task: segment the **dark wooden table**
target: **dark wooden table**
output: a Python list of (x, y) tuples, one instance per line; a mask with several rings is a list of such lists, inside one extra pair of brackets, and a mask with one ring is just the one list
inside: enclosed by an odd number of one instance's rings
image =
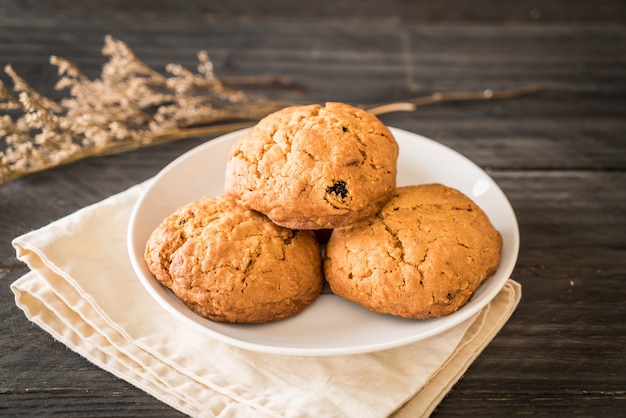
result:
[[(143, 61), (160, 72), (169, 61), (194, 69), (197, 50), (208, 50), (220, 78), (284, 75), (293, 81), (288, 86), (270, 85), (253, 93), (299, 102), (340, 101), (365, 104), (395, 101), (432, 93), (507, 88), (539, 83), (547, 89), (542, 93), (501, 101), (447, 103), (381, 116), (385, 123), (430, 137), (466, 155), (490, 173), (510, 199), (519, 220), (522, 246), (513, 278), (523, 285), (523, 299), (513, 317), (438, 407), (434, 416), (489, 415), (623, 416), (626, 411), (626, 6), (623, 1), (513, 1), (507, 2), (443, 0), (435, 2), (384, 1), (330, 1), (308, 2), (266, 1), (93, 1), (89, 2), (0, 0), (0, 65), (10, 64), (39, 91), (56, 99), (62, 94), (53, 90), (57, 76), (47, 57), (55, 54), (75, 62), (89, 77), (97, 77), (104, 60), (100, 52), (106, 33), (126, 42)], [(88, 362), (30, 323), (15, 305), (8, 285), (28, 271), (15, 257), (11, 239), (151, 177), (175, 157), (210, 138), (199, 137), (106, 157), (89, 159), (19, 179), (0, 187), (0, 416), (176, 416), (178, 412)]]

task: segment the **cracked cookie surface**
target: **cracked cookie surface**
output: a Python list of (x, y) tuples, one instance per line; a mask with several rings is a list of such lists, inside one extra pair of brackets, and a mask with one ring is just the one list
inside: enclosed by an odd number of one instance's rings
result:
[(325, 276), (333, 292), (370, 310), (410, 318), (433, 318), (451, 314), (464, 305), (483, 281), (497, 270), (503, 240), (483, 211), (469, 198), (455, 189), (439, 184), (399, 187), (379, 213), (352, 226), (334, 230), (327, 244), (324, 265)]
[(238, 197), (243, 205), (264, 213), (277, 224), (294, 229), (327, 229), (345, 226), (376, 213), (395, 189), (398, 146), (390, 130), (375, 116), (363, 110), (341, 103), (328, 103), (321, 105), (290, 106), (271, 114), (264, 118), (233, 146), (227, 163), (225, 186), (226, 192)]
[(319, 246), (312, 231), (295, 231), (278, 226), (261, 214), (244, 208), (229, 196), (205, 197), (180, 208), (167, 218), (153, 231), (146, 245), (145, 258), (151, 271), (160, 283), (171, 290), (181, 301), (197, 314), (216, 321), (243, 323), (261, 323), (293, 316), (312, 303), (320, 293), (322, 286), (321, 258)]

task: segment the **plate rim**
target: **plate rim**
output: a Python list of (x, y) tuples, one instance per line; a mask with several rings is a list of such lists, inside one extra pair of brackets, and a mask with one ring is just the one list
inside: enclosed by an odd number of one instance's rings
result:
[[(473, 320), (485, 306), (489, 304), (503, 288), (515, 267), (519, 253), (520, 238), (518, 221), (511, 203), (494, 179), (480, 167), (466, 156), (455, 150), (434, 140), (413, 132), (389, 126), (394, 136), (405, 135), (413, 136), (425, 141), (445, 152), (450, 153), (481, 172), (494, 188), (507, 211), (511, 221), (512, 242), (509, 242), (511, 255), (506, 265), (500, 265), (496, 274), (502, 269), (506, 276), (498, 284), (487, 289), (486, 297), (477, 304), (471, 304), (472, 299), (463, 307), (447, 317), (435, 318), (430, 320), (446, 319), (443, 325), (423, 332), (416, 336), (409, 336), (385, 342), (345, 346), (347, 347), (314, 347), (284, 346), (280, 347), (248, 341), (228, 335), (207, 327), (194, 320), (197, 315), (180, 303), (183, 307), (182, 311), (173, 306), (172, 300), (165, 300), (157, 289), (165, 289), (153, 276), (149, 278), (145, 277), (143, 267), (138, 264), (143, 260), (143, 252), (139, 258), (134, 245), (134, 230), (142, 204), (149, 194), (155, 184), (188, 158), (209, 148), (215, 147), (222, 143), (234, 140), (252, 128), (245, 128), (225, 134), (209, 140), (188, 150), (168, 163), (154, 176), (148, 180), (148, 184), (134, 204), (128, 224), (126, 237), (128, 254), (135, 274), (142, 285), (159, 305), (175, 317), (203, 333), (233, 346), (257, 352), (286, 355), (322, 356), (364, 354), (402, 346), (435, 336), (467, 321)], [(321, 294), (318, 299), (337, 298), (332, 294)], [(455, 315), (467, 306), (472, 313), (464, 312), (465, 316)], [(484, 287), (484, 282), (479, 288)], [(486, 281), (494, 277), (490, 276)]]

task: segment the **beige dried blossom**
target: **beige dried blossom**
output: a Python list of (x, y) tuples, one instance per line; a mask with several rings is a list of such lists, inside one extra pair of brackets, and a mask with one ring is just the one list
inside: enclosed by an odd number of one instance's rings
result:
[[(8, 65), (4, 69), (13, 82), (13, 94), (0, 80), (0, 108), (5, 114), (0, 115), (0, 185), (28, 174), (89, 157), (126, 151), (145, 146), (195, 136), (221, 133), (251, 125), (264, 116), (291, 103), (249, 96), (226, 85), (215, 74), (207, 51), (198, 52), (198, 73), (193, 73), (177, 64), (166, 65), (167, 77), (146, 66), (123, 42), (107, 35), (102, 52), (108, 58), (98, 79), (92, 80), (85, 76), (75, 64), (53, 55), (49, 61), (58, 68), (59, 79), (54, 88), (68, 91), (70, 95), (56, 102), (39, 94)], [(414, 109), (418, 106), (445, 101), (474, 100), (488, 100), (513, 97), (538, 91), (539, 87), (532, 86), (519, 89), (497, 92), (489, 90), (473, 93), (461, 93), (435, 94), (401, 103), (387, 104), (369, 110), (376, 114)], [(233, 119), (245, 121), (240, 123), (232, 123)]]
[(151, 144), (199, 134), (197, 126), (207, 126), (201, 133), (222, 132), (231, 126), (218, 124), (226, 120), (255, 120), (283, 106), (281, 102), (249, 98), (241, 92), (230, 90), (214, 75), (212, 65), (205, 51), (199, 54), (199, 74), (194, 74), (178, 65), (171, 64), (166, 67), (171, 76), (165, 77), (147, 66), (122, 42), (107, 35), (102, 53), (110, 58), (102, 69), (100, 79), (89, 80), (76, 65), (60, 57), (52, 56), (49, 61), (57, 67), (60, 78), (54, 87), (58, 90), (67, 90), (70, 94), (58, 103), (39, 94), (9, 66), (4, 69), (13, 82), (14, 95), (0, 82), (0, 109), (8, 112), (0, 117), (0, 185), (27, 174), (86, 157), (124, 151)]

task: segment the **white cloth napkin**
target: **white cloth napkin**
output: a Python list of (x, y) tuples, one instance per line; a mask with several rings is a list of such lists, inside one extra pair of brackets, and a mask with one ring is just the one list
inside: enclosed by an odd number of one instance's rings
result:
[(92, 362), (188, 415), (202, 417), (380, 417), (388, 416), (413, 417), (429, 415), (454, 384), (510, 317), (521, 297), (521, 286), (511, 279), (496, 298), (476, 317), (438, 336), (402, 347), (369, 354), (322, 357), (286, 356), (258, 353), (237, 348), (200, 333), (173, 317), (151, 298), (134, 274), (126, 251), (126, 229), (133, 205), (146, 185), (144, 183), (17, 238), (13, 242), (18, 258), (28, 264), (31, 271), (11, 285), (16, 303), (30, 319), (66, 345)]

